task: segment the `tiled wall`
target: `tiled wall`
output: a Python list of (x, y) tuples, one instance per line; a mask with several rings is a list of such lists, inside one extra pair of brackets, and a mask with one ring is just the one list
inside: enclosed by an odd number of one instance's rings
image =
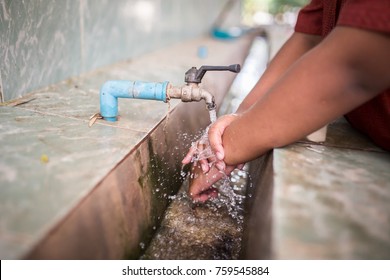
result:
[[(0, 101), (6, 101), (20, 97), (32, 91), (90, 70), (151, 51), (182, 40), (206, 34), (228, 0), (114, 0), (36, 0), (22, 1), (0, 0)], [(238, 22), (240, 15), (238, 3), (229, 18), (229, 22)]]

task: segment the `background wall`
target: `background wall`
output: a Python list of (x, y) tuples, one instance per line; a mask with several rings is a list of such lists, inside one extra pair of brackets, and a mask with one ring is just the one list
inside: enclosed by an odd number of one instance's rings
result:
[[(218, 15), (228, 0), (114, 0), (36, 0), (24, 1), (0, 0), (0, 101), (6, 101), (20, 97), (32, 91), (90, 70), (122, 60), (132, 58), (139, 55), (171, 44), (183, 40), (207, 34)], [(240, 6), (238, 0), (227, 22), (236, 23), (240, 20)]]

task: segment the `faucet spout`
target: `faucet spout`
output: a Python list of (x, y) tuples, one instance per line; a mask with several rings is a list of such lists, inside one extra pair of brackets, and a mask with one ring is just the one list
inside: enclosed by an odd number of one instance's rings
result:
[(215, 99), (213, 95), (209, 92), (204, 89), (200, 88), (197, 83), (190, 83), (188, 84), (180, 87), (176, 87), (169, 84), (167, 90), (167, 98), (173, 98), (180, 99), (184, 102), (188, 102), (204, 100), (206, 104), (208, 110), (212, 110), (216, 107), (215, 103)]

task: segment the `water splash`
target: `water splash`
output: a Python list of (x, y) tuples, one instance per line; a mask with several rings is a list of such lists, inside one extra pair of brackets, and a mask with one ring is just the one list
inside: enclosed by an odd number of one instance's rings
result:
[[(228, 213), (231, 217), (237, 220), (240, 224), (244, 218), (238, 213), (243, 210), (243, 202), (245, 198), (245, 192), (239, 192), (246, 184), (247, 173), (241, 170), (237, 170), (228, 175), (223, 173), (224, 177), (212, 186), (217, 189), (219, 194), (217, 199), (211, 199), (210, 201), (218, 208), (227, 207)], [(197, 141), (192, 143), (192, 147), (195, 151), (192, 160), (194, 162), (204, 159), (207, 159), (210, 167), (211, 168), (216, 161), (216, 158), (211, 148), (208, 137), (208, 131), (210, 126), (208, 126)], [(209, 111), (211, 125), (217, 120), (216, 109)], [(194, 173), (189, 175), (193, 177)]]
[[(185, 180), (179, 192), (175, 195), (167, 196), (171, 201), (160, 226), (145, 253), (141, 258), (146, 259), (238, 259), (240, 255), (244, 216), (244, 205), (248, 174), (242, 170), (234, 170), (229, 176), (225, 174), (222, 180), (215, 183), (213, 187), (217, 188), (219, 193), (217, 197), (209, 200), (203, 204), (197, 204), (188, 196), (189, 178), (192, 174), (186, 174), (182, 166), (180, 176)], [(209, 158), (215, 158), (210, 146), (207, 128), (199, 134), (196, 141), (192, 143), (195, 153), (192, 162), (208, 158), (210, 166), (215, 163)], [(211, 124), (215, 122), (217, 118), (215, 110), (210, 110), (210, 120)]]
[(184, 182), (181, 189), (175, 196), (171, 196), (172, 201), (166, 212), (161, 225), (141, 259), (238, 259), (240, 255), (244, 212), (243, 208), (246, 189), (246, 185), (244, 181), (247, 177), (246, 171), (235, 170), (228, 180), (222, 180), (214, 186), (220, 188), (220, 193), (217, 198), (210, 200), (203, 204), (194, 204), (192, 200), (187, 194), (189, 179)]
[(208, 159), (211, 167), (214, 162), (215, 161), (210, 161), (210, 159), (214, 158), (214, 154), (211, 148), (208, 137), (208, 128), (206, 128), (206, 129), (202, 134), (198, 140), (194, 142), (192, 142), (192, 147), (195, 151), (195, 152), (192, 157), (191, 162), (196, 162), (203, 159)]

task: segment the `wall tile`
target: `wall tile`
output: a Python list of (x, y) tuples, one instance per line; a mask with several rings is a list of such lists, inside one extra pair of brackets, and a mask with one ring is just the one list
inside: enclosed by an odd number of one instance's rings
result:
[(1, 0), (0, 35), (0, 55), (3, 90), (5, 100), (15, 99), (35, 89), (61, 80), (66, 77), (78, 74), (80, 69), (79, 8), (77, 2), (71, 0), (57, 1), (46, 0), (34, 1), (11, 1)]
[[(20, 97), (30, 92), (90, 70), (119, 61), (133, 58), (145, 53), (158, 49), (183, 40), (207, 34), (212, 24), (227, 0), (217, 0), (213, 1), (201, 0), (197, 1), (183, 0), (118, 0), (114, 1), (104, 0), (99, 1), (87, 0), (74, 1), (70, 0), (59, 1), (49, 0), (27, 1), (18, 1), (0, 0), (0, 53), (2, 86), (3, 96), (5, 101)], [(238, 5), (232, 13), (238, 22), (240, 14)]]

